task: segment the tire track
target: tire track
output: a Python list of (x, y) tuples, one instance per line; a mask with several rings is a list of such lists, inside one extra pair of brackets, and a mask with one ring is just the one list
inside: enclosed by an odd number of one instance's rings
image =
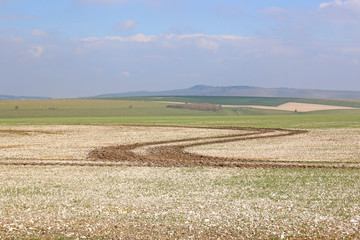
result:
[[(248, 133), (236, 134), (231, 134), (222, 136), (190, 138), (177, 140), (161, 141), (157, 141), (142, 143), (106, 147), (95, 149), (89, 153), (88, 158), (95, 161), (104, 160), (115, 162), (122, 162), (134, 166), (172, 167), (194, 167), (198, 166), (219, 167), (235, 167), (264, 168), (330, 168), (359, 169), (359, 166), (349, 165), (344, 165), (344, 163), (339, 163), (335, 165), (323, 162), (312, 164), (304, 162), (282, 161), (275, 161), (241, 158), (217, 157), (201, 155), (193, 153), (186, 152), (185, 149), (190, 147), (213, 144), (267, 138), (274, 138), (290, 136), (309, 132), (304, 130), (295, 130), (276, 128), (262, 128), (240, 127), (195, 127), (175, 126), (181, 128), (196, 128), (233, 130), (252, 131)], [(149, 150), (144, 154), (135, 153), (135, 150), (146, 146)], [(168, 126), (160, 126), (163, 127), (170, 127)]]
[[(86, 160), (38, 160), (34, 159), (12, 160), (4, 160), (0, 161), (0, 165), (18, 165), (41, 166), (139, 166), (162, 167), (195, 167), (199, 166), (216, 167), (258, 168), (305, 168), (360, 169), (360, 166), (356, 163), (332, 162), (319, 162), (313, 163), (298, 161), (272, 161), (265, 159), (232, 158), (228, 157), (218, 157), (208, 156), (187, 152), (186, 149), (190, 147), (222, 143), (260, 139), (285, 137), (309, 132), (304, 130), (296, 130), (276, 128), (231, 127), (206, 127), (184, 126), (158, 125), (125, 125), (127, 126), (173, 128), (187, 128), (215, 130), (223, 130), (242, 131), (242, 133), (237, 133), (207, 137), (196, 137), (172, 140), (163, 140), (140, 143), (120, 145), (96, 148), (89, 153)], [(139, 149), (146, 149), (145, 153), (140, 153)]]

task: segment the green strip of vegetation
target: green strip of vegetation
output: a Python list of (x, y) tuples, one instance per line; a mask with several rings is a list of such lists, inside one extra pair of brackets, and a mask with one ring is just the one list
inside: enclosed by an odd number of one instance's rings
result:
[(260, 127), (283, 128), (306, 129), (346, 128), (360, 128), (360, 115), (332, 115), (291, 115), (257, 116), (167, 116), (145, 117), (80, 117), (58, 118), (14, 118), (0, 119), (0, 124), (138, 124), (177, 125), (200, 126), (239, 126)]
[[(214, 125), (223, 126), (229, 125), (240, 126), (263, 127), (294, 128), (306, 129), (319, 128), (338, 128), (347, 127), (356, 128), (360, 127), (360, 110), (333, 110), (304, 113), (272, 110), (245, 108), (224, 108), (217, 112), (186, 109), (167, 108), (167, 103), (156, 102), (148, 101), (140, 101), (141, 98), (134, 98), (138, 101), (122, 100), (96, 99), (61, 99), (39, 100), (4, 100), (0, 101), (0, 124), (115, 124), (155, 124), (190, 125), (206, 125), (210, 126)], [(205, 98), (199, 97), (193, 97), (199, 100)], [(208, 97), (214, 100), (217, 97)]]

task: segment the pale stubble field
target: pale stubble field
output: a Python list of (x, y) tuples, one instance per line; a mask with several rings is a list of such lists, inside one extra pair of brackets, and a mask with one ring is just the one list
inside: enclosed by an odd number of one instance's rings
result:
[[(290, 169), (183, 167), (92, 166), (41, 166), (42, 162), (79, 162), (90, 163), (95, 161), (87, 159), (88, 152), (97, 147), (161, 140), (172, 140), (189, 138), (222, 136), (235, 133), (233, 130), (166, 127), (123, 126), (57, 125), (9, 126), (1, 125), (0, 130), (0, 154), (1, 158), (0, 173), (0, 238), (8, 239), (15, 238), (126, 238), (130, 239), (165, 238), (235, 238), (359, 238), (360, 216), (360, 173), (358, 169)], [(358, 163), (360, 158), (359, 151), (359, 129), (328, 129), (324, 130), (312, 130), (303, 134), (266, 139), (255, 139), (195, 147), (185, 150), (201, 154), (219, 156), (243, 157), (273, 161), (277, 160), (315, 162), (333, 161)], [(30, 160), (39, 165), (31, 166), (5, 164), (26, 162)], [(236, 130), (240, 134), (253, 132)]]

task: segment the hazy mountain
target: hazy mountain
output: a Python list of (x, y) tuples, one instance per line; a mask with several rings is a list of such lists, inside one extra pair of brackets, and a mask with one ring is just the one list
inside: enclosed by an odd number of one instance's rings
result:
[(236, 86), (220, 87), (216, 87), (201, 85), (197, 85), (190, 88), (165, 91), (152, 92), (148, 91), (128, 92), (122, 93), (106, 94), (95, 96), (96, 98), (119, 97), (142, 96), (243, 96), (266, 97), (283, 97), (306, 98), (329, 99), (360, 99), (360, 91), (343, 91), (327, 90), (305, 89), (281, 88), (266, 88), (247, 86)]
[(0, 95), (0, 100), (12, 100), (27, 99), (51, 99), (47, 97), (43, 97), (29, 96), (20, 96), (4, 95)]

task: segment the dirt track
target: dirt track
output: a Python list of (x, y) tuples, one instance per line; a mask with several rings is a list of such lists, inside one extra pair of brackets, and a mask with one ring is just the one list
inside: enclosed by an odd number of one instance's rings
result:
[[(124, 145), (113, 146), (96, 149), (90, 152), (88, 156), (88, 160), (104, 160), (116, 162), (122, 162), (127, 165), (162, 167), (189, 167), (200, 166), (223, 167), (279, 168), (360, 168), (357, 166), (333, 165), (320, 164), (303, 164), (302, 162), (286, 161), (272, 161), (266, 160), (238, 158), (218, 157), (207, 156), (190, 153), (185, 151), (186, 148), (195, 146), (231, 142), (240, 141), (263, 138), (271, 138), (284, 137), (293, 135), (306, 133), (308, 131), (300, 130), (294, 130), (274, 128), (260, 128), (238, 127), (200, 127), (210, 129), (220, 129), (249, 131), (249, 133), (227, 135), (223, 136), (200, 138), (202, 137), (167, 141), (156, 141), (144, 143)], [(137, 153), (135, 149), (147, 148), (144, 154)]]
[[(279, 168), (329, 168), (360, 169), (359, 163), (355, 162), (333, 161), (329, 162), (319, 161), (315, 162), (303, 161), (294, 159), (272, 160), (264, 158), (236, 157), (214, 156), (187, 152), (189, 148), (197, 146), (225, 143), (263, 139), (280, 138), (284, 138), (295, 135), (303, 134), (307, 132), (303, 130), (294, 130), (274, 128), (227, 127), (200, 127), (157, 125), (128, 125), (123, 127), (142, 127), (146, 131), (155, 128), (167, 132), (167, 128), (175, 129), (184, 132), (194, 129), (194, 132), (199, 131), (203, 133), (195, 137), (191, 137), (185, 138), (186, 134), (181, 137), (163, 140), (142, 142), (138, 140), (128, 144), (124, 141), (118, 145), (111, 144), (106, 146), (88, 149), (86, 157), (80, 159), (68, 158), (70, 159), (54, 158), (47, 159), (39, 158), (11, 158), (0, 160), (0, 165), (46, 165), (51, 166), (55, 165), (72, 166), (141, 166), (164, 167), (190, 167), (199, 166), (222, 167)], [(24, 130), (2, 130), (3, 132), (12, 134), (31, 135), (36, 134), (37, 129), (32, 131)], [(204, 131), (220, 130), (219, 135), (213, 135), (204, 136)], [(57, 131), (38, 131), (44, 134), (50, 134), (63, 135), (65, 132)], [(5, 148), (15, 148), (21, 145), (6, 145)], [(162, 140), (162, 135), (157, 134), (157, 138)], [(224, 136), (224, 132), (220, 133), (222, 130), (226, 131)], [(26, 145), (21, 147), (26, 149)], [(95, 136), (89, 135), (90, 138)]]

